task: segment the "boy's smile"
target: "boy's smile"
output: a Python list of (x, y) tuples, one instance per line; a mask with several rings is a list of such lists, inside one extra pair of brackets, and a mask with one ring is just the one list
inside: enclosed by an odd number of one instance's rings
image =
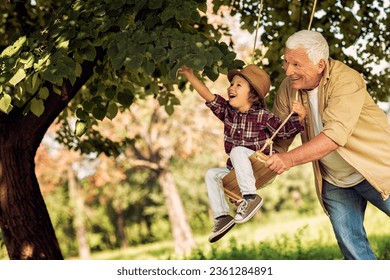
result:
[(235, 75), (232, 80), (230, 85), (228, 89), (229, 104), (241, 112), (245, 112), (249, 110), (252, 104), (249, 100), (249, 96), (250, 90), (251, 89), (250, 85), (246, 79), (238, 75)]

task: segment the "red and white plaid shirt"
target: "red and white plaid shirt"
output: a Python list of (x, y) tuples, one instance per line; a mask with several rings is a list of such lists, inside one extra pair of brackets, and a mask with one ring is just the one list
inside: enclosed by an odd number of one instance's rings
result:
[[(237, 146), (243, 146), (255, 151), (261, 149), (265, 143), (279, 127), (281, 125), (282, 121), (269, 110), (258, 103), (253, 104), (251, 108), (246, 112), (243, 113), (232, 107), (229, 102), (219, 95), (216, 95), (216, 98), (210, 102), (206, 102), (206, 104), (212, 111), (224, 124), (224, 142), (225, 152), (229, 155), (232, 149)], [(285, 139), (293, 137), (304, 129), (300, 123), (297, 114), (293, 114), (280, 131), (278, 132), (277, 137)], [(232, 164), (229, 157), (227, 161), (227, 168), (232, 169)], [(269, 155), (269, 146), (263, 152)]]

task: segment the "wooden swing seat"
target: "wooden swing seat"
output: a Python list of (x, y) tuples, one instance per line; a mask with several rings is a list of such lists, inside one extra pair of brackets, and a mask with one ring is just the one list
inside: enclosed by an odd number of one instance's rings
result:
[[(256, 151), (256, 152), (252, 154), (249, 158), (251, 162), (253, 170), (254, 175), (256, 180), (256, 188), (259, 189), (264, 187), (272, 181), (276, 177), (277, 173), (272, 170), (268, 169), (264, 164), (268, 156), (260, 151)], [(224, 191), (225, 195), (231, 199), (229, 200), (233, 203), (243, 198), (239, 188), (234, 170), (232, 170), (222, 179)]]

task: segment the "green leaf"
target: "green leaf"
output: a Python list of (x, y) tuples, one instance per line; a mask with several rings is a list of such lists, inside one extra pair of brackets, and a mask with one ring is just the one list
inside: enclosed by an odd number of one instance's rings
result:
[(210, 52), (212, 55), (214, 59), (215, 60), (219, 60), (223, 57), (223, 53), (216, 47), (214, 46), (210, 48)]
[(86, 100), (84, 101), (83, 101), (82, 105), (84, 110), (89, 111), (93, 110), (92, 109), (94, 104), (93, 103), (93, 102)]
[(200, 3), (198, 4), (198, 8), (201, 12), (206, 13), (207, 11), (207, 4), (205, 1), (204, 3)]
[(117, 115), (118, 111), (118, 106), (114, 103), (110, 103), (112, 104), (109, 104), (107, 112), (107, 117), (112, 120)]
[(100, 107), (97, 107), (93, 108), (92, 113), (93, 117), (97, 119), (98, 120), (102, 120), (106, 117), (107, 109), (104, 107), (98, 106)]
[(62, 78), (58, 75), (57, 70), (58, 69), (52, 68), (48, 68), (41, 72), (41, 74), (43, 79), (48, 81), (52, 83), (57, 85), (61, 85), (62, 81)]
[(4, 95), (0, 98), (0, 111), (1, 111), (7, 114), (12, 110), (13, 106), (11, 104), (12, 99), (10, 95), (6, 94), (2, 94)]
[(56, 86), (53, 86), (53, 90), (56, 94), (61, 95), (61, 93), (62, 93), (60, 88)]
[(117, 88), (114, 86), (110, 86), (112, 87), (107, 88), (104, 93), (107, 98), (110, 99), (110, 100), (114, 98), (117, 92)]
[(151, 52), (153, 60), (155, 60), (157, 62), (162, 60), (166, 58), (167, 54), (167, 52), (165, 48), (160, 46), (156, 46)]
[[(177, 63), (179, 62), (174, 62), (170, 69), (169, 68), (168, 78), (172, 81), (176, 80), (178, 73), (179, 67), (180, 69), (181, 64)], [(189, 65), (188, 67), (190, 67)]]
[(1, 84), (5, 84), (10, 79), (12, 74), (8, 72), (4, 72), (0, 74), (0, 82)]
[(118, 70), (123, 66), (123, 62), (125, 58), (125, 52), (120, 52), (114, 44), (113, 45), (115, 46), (111, 46), (108, 50), (108, 56), (111, 58), (112, 66), (115, 69), (113, 70)]
[(171, 116), (174, 112), (174, 106), (170, 104), (165, 106), (165, 110), (167, 113), (167, 114)]
[(38, 94), (39, 98), (45, 100), (46, 100), (49, 95), (49, 91), (47, 87), (43, 87), (39, 90)]
[(180, 101), (175, 95), (171, 95), (170, 98), (170, 104), (173, 105), (180, 105)]
[(25, 43), (27, 39), (26, 36), (21, 36), (23, 37), (19, 37), (11, 46), (9, 46), (3, 50), (0, 56), (1, 57), (9, 57), (14, 55), (22, 48), (24, 43)]
[(176, 17), (177, 20), (190, 20), (191, 18), (192, 11), (193, 7), (193, 5), (191, 5), (188, 1), (181, 4), (183, 4), (181, 8), (182, 8), (180, 13), (176, 13), (175, 17)]
[(42, 70), (42, 69), (47, 62), (48, 58), (49, 60), (50, 54), (46, 54), (45, 56), (40, 59), (39, 59), (37, 63), (34, 63), (34, 69), (38, 71)]
[(217, 79), (219, 75), (219, 71), (218, 73), (217, 68), (215, 65), (213, 68), (209, 67), (205, 67), (204, 72), (210, 80), (214, 81), (217, 80)]
[(130, 90), (126, 89), (123, 91), (118, 93), (117, 96), (118, 102), (125, 107), (128, 107), (133, 103), (134, 97), (133, 93)]
[(79, 50), (79, 54), (83, 60), (93, 61), (95, 59), (96, 55), (96, 49), (90, 44), (89, 44), (84, 48)]
[(69, 44), (69, 40), (64, 41), (60, 42), (57, 46), (58, 49), (68, 49)]
[(135, 54), (131, 56), (126, 57), (124, 61), (124, 65), (129, 68), (133, 70), (133, 69), (137, 69), (137, 68), (141, 67), (144, 58), (142, 54), (138, 53)]
[(44, 103), (42, 99), (37, 99), (35, 98), (31, 100), (31, 105), (30, 109), (32, 113), (38, 117), (40, 117), (44, 111)]
[(39, 78), (39, 73), (34, 73), (32, 77), (31, 82), (32, 93), (33, 93), (37, 90), (41, 83), (41, 80)]
[(24, 69), (20, 68), (19, 69), (15, 74), (9, 81), (10, 84), (14, 86), (17, 84), (26, 77), (26, 73)]
[(82, 68), (80, 64), (81, 63), (76, 63), (75, 70), (75, 75), (76, 77), (80, 77), (82, 73)]
[(204, 68), (208, 61), (207, 60), (206, 56), (205, 56), (201, 54), (196, 54), (192, 56), (192, 58), (185, 62), (185, 65), (190, 68), (192, 68), (196, 70), (200, 70)]
[(89, 116), (88, 113), (81, 108), (78, 108), (76, 111), (76, 115), (79, 120), (86, 120), (88, 117)]
[(164, 23), (175, 16), (176, 12), (176, 9), (175, 8), (170, 6), (171, 7), (168, 7), (161, 13), (160, 18), (162, 22), (163, 23)]
[(34, 57), (32, 53), (30, 52), (24, 52), (20, 54), (20, 57), (19, 62), (25, 65), (22, 67), (25, 69), (28, 69), (32, 67), (34, 62)]
[[(26, 91), (25, 83), (18, 83), (20, 84), (16, 87), (15, 88), (15, 92), (14, 90), (15, 96), (14, 94), (13, 99), (19, 101), (21, 100), (23, 96)], [(14, 102), (16, 103), (14, 104), (19, 107), (20, 107), (20, 105), (22, 104)]]
[(158, 9), (162, 7), (163, 1), (164, 0), (149, 0), (147, 5), (149, 6), (147, 7), (153, 10), (154, 9)]
[(143, 67), (147, 75), (152, 75), (155, 70), (155, 64), (151, 61), (147, 61), (145, 62)]
[(75, 134), (77, 137), (81, 137), (85, 133), (87, 129), (86, 124), (84, 121), (78, 120), (76, 122), (75, 130)]

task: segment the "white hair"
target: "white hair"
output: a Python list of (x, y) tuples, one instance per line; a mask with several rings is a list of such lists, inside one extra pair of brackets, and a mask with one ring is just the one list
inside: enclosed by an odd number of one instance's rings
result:
[(299, 48), (303, 48), (307, 53), (309, 58), (313, 64), (317, 64), (321, 59), (328, 60), (329, 56), (329, 47), (327, 42), (320, 32), (306, 30), (302, 30), (295, 33), (288, 38), (286, 42), (286, 48), (294, 50)]

